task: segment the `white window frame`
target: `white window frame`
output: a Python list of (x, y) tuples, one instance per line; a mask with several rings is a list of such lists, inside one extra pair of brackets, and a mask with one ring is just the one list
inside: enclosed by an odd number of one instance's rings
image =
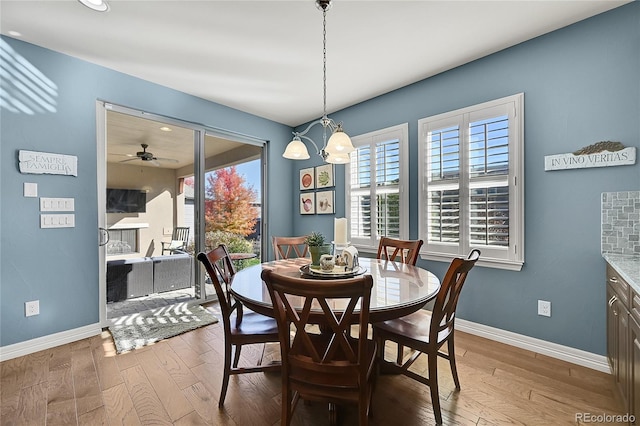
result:
[[(449, 262), (452, 257), (465, 257), (472, 249), (477, 248), (482, 252), (478, 265), (495, 268), (520, 271), (524, 263), (524, 92), (511, 96), (418, 120), (419, 144), (419, 178), (421, 182), (419, 197), (419, 235), (425, 242), (421, 250), (421, 259)], [(503, 248), (483, 245), (477, 246), (469, 243), (469, 191), (470, 181), (468, 164), (469, 123), (505, 114), (509, 116), (509, 171), (508, 175), (509, 197), (509, 246)], [(450, 125), (458, 125), (460, 129), (460, 177), (459, 181), (460, 199), (460, 243), (428, 242), (428, 198), (429, 186), (427, 165), (428, 155), (429, 131), (433, 129), (441, 129)]]
[[(398, 187), (399, 195), (400, 211), (399, 234), (401, 239), (408, 239), (409, 231), (409, 200), (407, 188), (409, 176), (408, 171), (408, 122), (350, 138), (355, 148), (370, 145), (372, 153), (375, 153), (375, 147), (377, 143), (383, 142), (395, 139), (399, 139), (399, 160), (400, 174)], [(372, 207), (371, 220), (372, 226), (370, 238), (356, 238), (351, 235), (351, 170), (350, 163), (345, 163), (345, 214), (349, 227), (348, 232), (350, 243), (361, 251), (376, 253), (380, 237), (377, 233), (377, 212)], [(374, 184), (369, 187), (372, 203), (376, 198), (376, 194), (388, 191), (383, 188), (378, 190)], [(375, 181), (375, 162), (372, 162), (371, 173)]]

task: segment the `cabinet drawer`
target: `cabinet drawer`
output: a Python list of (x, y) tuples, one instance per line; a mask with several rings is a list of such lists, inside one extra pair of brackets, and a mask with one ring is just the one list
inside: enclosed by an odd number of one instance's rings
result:
[[(631, 304), (630, 301), (632, 292), (630, 287), (626, 281), (620, 277), (613, 267), (607, 264), (607, 282), (612, 288), (615, 292), (618, 297), (628, 310)], [(640, 310), (640, 305), (638, 307)]]

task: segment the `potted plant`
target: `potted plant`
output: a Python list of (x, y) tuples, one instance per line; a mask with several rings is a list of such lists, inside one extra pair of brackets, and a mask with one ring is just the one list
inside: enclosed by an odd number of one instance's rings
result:
[(311, 265), (315, 267), (320, 267), (320, 257), (324, 254), (331, 254), (332, 245), (325, 242), (325, 238), (323, 234), (319, 232), (313, 232), (305, 238), (305, 242), (308, 246), (312, 261)]

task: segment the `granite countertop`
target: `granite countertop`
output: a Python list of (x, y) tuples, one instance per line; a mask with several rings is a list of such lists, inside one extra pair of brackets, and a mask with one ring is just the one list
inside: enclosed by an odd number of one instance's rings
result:
[(603, 253), (602, 256), (620, 275), (637, 293), (640, 293), (640, 256), (626, 255), (606, 253)]

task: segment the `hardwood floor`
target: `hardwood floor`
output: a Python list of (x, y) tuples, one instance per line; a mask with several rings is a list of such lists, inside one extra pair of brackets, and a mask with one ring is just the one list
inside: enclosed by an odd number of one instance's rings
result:
[[(256, 425), (280, 425), (280, 379), (277, 373), (232, 376), (224, 408), (218, 411), (217, 402), (221, 384), (223, 352), (221, 322), (118, 356), (109, 333), (0, 363), (0, 424), (7, 425)], [(544, 425), (576, 424), (576, 413), (606, 414), (623, 414), (610, 375), (461, 332), (456, 332), (457, 363), (462, 390), (455, 391), (447, 361), (441, 359), (439, 379), (444, 424), (467, 425), (496, 425), (511, 424)], [(435, 423), (427, 387), (403, 376), (381, 375), (376, 385), (373, 416), (370, 425), (431, 425)], [(328, 425), (328, 411), (322, 404), (301, 404), (297, 407), (293, 425)], [(339, 422), (344, 425), (357, 425), (357, 413), (354, 407), (339, 407)], [(261, 347), (245, 347), (242, 362), (250, 362), (261, 354)], [(267, 349), (267, 356), (277, 357), (280, 353), (276, 344)], [(426, 361), (417, 362), (417, 369), (426, 368)], [(389, 357), (394, 351), (392, 347), (387, 347)], [(215, 304), (207, 308), (217, 313)]]

